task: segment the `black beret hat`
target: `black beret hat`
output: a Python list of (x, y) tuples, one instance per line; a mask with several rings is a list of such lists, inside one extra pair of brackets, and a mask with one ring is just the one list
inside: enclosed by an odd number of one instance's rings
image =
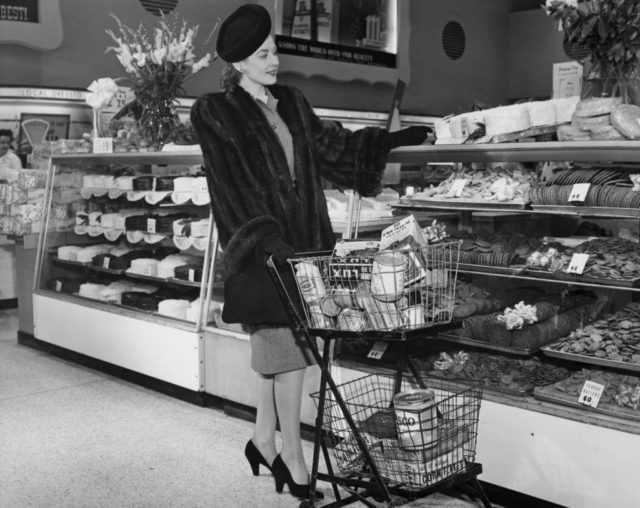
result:
[(216, 51), (220, 58), (229, 63), (241, 61), (253, 54), (269, 36), (271, 29), (271, 19), (269, 13), (264, 7), (254, 4), (244, 4), (237, 9), (221, 24), (217, 41)]

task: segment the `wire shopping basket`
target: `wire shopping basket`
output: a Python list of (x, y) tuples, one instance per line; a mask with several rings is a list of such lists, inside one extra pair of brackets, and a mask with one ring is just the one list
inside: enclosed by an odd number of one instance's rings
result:
[[(474, 380), (443, 380), (436, 378), (421, 377), (425, 389), (404, 379), (399, 392), (395, 392), (394, 379), (380, 375), (370, 375), (338, 386), (339, 391), (382, 478), (414, 490), (428, 487), (464, 471), (475, 460), (478, 420), (483, 388), (482, 382)], [(326, 444), (331, 448), (338, 469), (345, 474), (367, 475), (366, 461), (351, 428), (344, 417), (334, 394), (328, 388), (325, 392), (323, 423)], [(319, 408), (320, 392), (310, 394)]]
[(349, 331), (354, 332), (372, 330), (381, 331), (412, 330), (451, 322), (454, 304), (459, 255), (460, 241), (439, 243), (416, 248), (396, 250), (385, 250), (369, 256), (321, 256), (289, 259), (295, 277), (307, 327), (316, 329)]

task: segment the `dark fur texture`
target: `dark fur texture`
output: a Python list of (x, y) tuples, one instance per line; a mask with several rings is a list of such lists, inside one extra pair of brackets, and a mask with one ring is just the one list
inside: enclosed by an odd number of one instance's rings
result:
[(298, 252), (330, 250), (335, 242), (322, 185), (322, 178), (346, 187), (355, 188), (362, 196), (373, 196), (381, 190), (381, 178), (389, 148), (389, 136), (387, 130), (369, 127), (355, 132), (344, 129), (337, 123), (320, 119), (301, 93), (294, 87), (275, 85), (268, 88), (278, 102), (278, 112), (290, 130), (294, 146), (295, 184), (291, 179), (283, 148), (260, 107), (248, 93), (239, 87), (231, 92), (202, 95), (191, 109), (191, 120), (202, 148), (214, 216), (221, 244), (225, 251), (225, 269), (228, 275), (242, 270), (254, 264), (256, 250), (266, 237), (276, 235)]

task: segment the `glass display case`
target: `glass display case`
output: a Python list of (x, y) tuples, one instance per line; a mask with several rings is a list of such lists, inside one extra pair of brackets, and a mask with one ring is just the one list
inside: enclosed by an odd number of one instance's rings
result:
[(35, 337), (39, 339), (197, 391), (202, 390), (201, 369), (202, 351), (200, 346), (202, 330), (214, 318), (210, 303), (212, 252), (217, 245), (205, 175), (201, 171), (201, 155), (197, 153), (139, 153), (54, 155), (51, 160), (46, 189), (45, 212), (38, 248), (34, 294)]

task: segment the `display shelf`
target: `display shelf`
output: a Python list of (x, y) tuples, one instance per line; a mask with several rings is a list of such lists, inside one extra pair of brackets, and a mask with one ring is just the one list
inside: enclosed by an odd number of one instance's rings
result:
[(70, 164), (93, 165), (122, 164), (139, 164), (148, 165), (152, 164), (163, 165), (184, 164), (189, 165), (202, 164), (203, 160), (202, 153), (172, 151), (170, 152), (139, 152), (96, 154), (58, 154), (52, 156), (51, 161), (52, 165), (66, 165)]
[(201, 283), (199, 282), (180, 279), (173, 277), (165, 278), (145, 275), (127, 271), (126, 269), (108, 269), (95, 265), (90, 262), (81, 262), (66, 260), (64, 260), (52, 255), (51, 258), (53, 262), (73, 267), (77, 267), (85, 269), (89, 271), (119, 276), (134, 280), (141, 280), (147, 282), (152, 282), (155, 284), (164, 284), (168, 283), (173, 284), (197, 288), (201, 288)]
[(529, 202), (512, 202), (480, 201), (460, 198), (442, 199), (432, 198), (434, 199), (405, 198), (400, 200), (399, 205), (413, 205), (418, 207), (431, 208), (458, 209), (468, 209), (482, 211), (498, 211), (503, 212), (527, 210), (529, 207)]
[(407, 146), (394, 149), (389, 153), (388, 162), (393, 163), (415, 164), (439, 162), (534, 162), (543, 161), (608, 162), (612, 161), (631, 162), (640, 162), (640, 141), (595, 141), (551, 142), (530, 142), (447, 145), (429, 145)]
[[(68, 188), (71, 195), (76, 191), (82, 196), (80, 182), (70, 176), (70, 168), (87, 173), (112, 174), (122, 166), (133, 167), (138, 174), (151, 170), (155, 176), (190, 175), (189, 166), (202, 164), (201, 153), (172, 151), (105, 154), (59, 154), (51, 158), (45, 194), (45, 211), (38, 246), (34, 300), (34, 314), (36, 318), (35, 338), (41, 340), (197, 391), (205, 390), (201, 374), (204, 352), (201, 346), (206, 318), (204, 308), (209, 309), (211, 292), (208, 282), (213, 272), (212, 250), (216, 244), (216, 234), (209, 203), (195, 206), (190, 200), (182, 205), (171, 204), (171, 210), (182, 208), (195, 220), (209, 219), (209, 226), (203, 252), (194, 247), (178, 252), (185, 255), (185, 262), (193, 256), (203, 265), (202, 280), (197, 282), (170, 277), (147, 276), (118, 269), (60, 259), (50, 243), (57, 234), (58, 215), (72, 218), (80, 210), (104, 211), (105, 196), (85, 195), (84, 200), (73, 203), (56, 202), (56, 187)], [(85, 282), (102, 281), (105, 287), (123, 282), (141, 281), (158, 290), (158, 300), (188, 299), (190, 303), (189, 320), (184, 319), (185, 314), (171, 316), (114, 302), (46, 289), (49, 281), (79, 277)], [(160, 259), (177, 252), (170, 235), (164, 235), (160, 242), (149, 245), (150, 257), (154, 254)], [(125, 236), (110, 240), (100, 238), (101, 242), (118, 248), (137, 249), (136, 243)], [(99, 240), (88, 243), (85, 236), (69, 231), (63, 245), (89, 246)], [(133, 203), (125, 200), (111, 199), (108, 204), (110, 214), (114, 208), (126, 209)], [(165, 203), (144, 202), (145, 210), (161, 209)], [(92, 323), (92, 333), (87, 333), (86, 322)]]
[[(601, 367), (610, 368), (627, 371), (635, 374), (640, 373), (640, 364), (628, 362), (615, 361), (604, 358), (600, 358), (592, 356), (559, 351), (553, 348), (553, 345), (548, 345), (541, 348), (540, 351), (547, 356), (578, 363), (583, 364), (595, 365)], [(640, 353), (640, 348), (638, 348), (638, 352)]]
[(625, 418), (640, 422), (640, 410), (634, 410), (630, 408), (618, 406), (613, 404), (604, 404), (595, 408), (582, 404), (573, 397), (558, 391), (553, 390), (548, 387), (539, 387), (534, 389), (533, 393), (535, 398), (540, 400), (563, 405), (574, 408), (579, 408), (583, 411), (597, 413), (605, 415)]
[(490, 343), (460, 336), (453, 333), (440, 333), (437, 338), (449, 342), (457, 344), (464, 345), (485, 350), (499, 352), (508, 354), (528, 357), (534, 355), (540, 348), (516, 348), (501, 346)]
[(620, 218), (640, 218), (640, 209), (623, 208), (615, 207), (592, 207), (577, 205), (538, 205), (532, 204), (530, 208), (534, 211), (549, 214), (554, 214), (578, 216), (597, 217)]

